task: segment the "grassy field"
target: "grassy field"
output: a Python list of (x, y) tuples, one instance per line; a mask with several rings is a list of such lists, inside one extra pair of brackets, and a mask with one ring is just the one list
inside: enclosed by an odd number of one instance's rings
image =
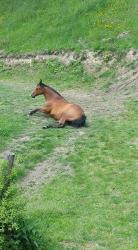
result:
[[(28, 114), (30, 110), (37, 106), (41, 106), (44, 101), (41, 97), (37, 102), (37, 104), (33, 102), (30, 95), (35, 85), (20, 84), (6, 83), (1, 83), (1, 90), (0, 97), (1, 101), (0, 122), (0, 150), (2, 151), (7, 148), (14, 151), (17, 155), (16, 160), (16, 166), (18, 166), (16, 173), (17, 177), (24, 175), (26, 168), (30, 168), (34, 167), (36, 163), (46, 158), (48, 154), (66, 138), (68, 138), (69, 131), (57, 130), (55, 134), (50, 130), (46, 132), (41, 128), (52, 121), (47, 121), (45, 117), (41, 116), (35, 116), (30, 118)], [(26, 141), (23, 140), (24, 137), (29, 137), (30, 139)], [(41, 119), (41, 124), (39, 123)]]
[[(115, 0), (65, 0), (67, 1), (59, 0), (47, 0), (49, 1), (41, 0), (30, 0), (22, 1), (16, 0), (12, 1), (8, 0), (1, 0), (0, 17), (0, 49), (6, 52), (20, 53), (44, 51), (51, 50), (74, 49), (78, 51), (86, 49), (107, 50), (117, 51), (121, 52), (131, 47), (136, 48), (138, 44), (137, 35), (136, 35), (138, 23), (137, 12), (138, 5), (136, 0)], [(118, 35), (123, 32), (127, 32), (126, 36), (118, 38)]]
[[(76, 173), (71, 177), (64, 174), (60, 175), (51, 182), (38, 191), (37, 194), (31, 197), (27, 205), (27, 213), (30, 219), (41, 231), (45, 240), (49, 240), (48, 249), (111, 249), (113, 250), (118, 249), (122, 250), (137, 249), (138, 245), (137, 236), (137, 212), (136, 205), (138, 184), (137, 186), (138, 176), (136, 175), (137, 161), (137, 150), (134, 141), (138, 134), (135, 128), (137, 123), (136, 114), (135, 103), (132, 103), (128, 112), (116, 119), (95, 119), (88, 130), (86, 136), (76, 142), (75, 151), (64, 159), (60, 159), (65, 165), (69, 163)], [(62, 243), (53, 246), (51, 242)]]
[[(89, 118), (89, 127), (85, 129), (86, 134), (76, 140), (74, 151), (67, 155), (59, 156), (58, 162), (64, 165), (69, 164), (74, 172), (73, 177), (65, 173), (59, 174), (52, 180), (48, 184), (38, 188), (37, 192), (27, 198), (26, 211), (25, 215), (28, 219), (28, 223), (33, 224), (43, 237), (44, 249), (107, 249), (137, 249), (137, 214), (136, 207), (138, 180), (136, 173), (137, 161), (137, 116), (136, 101), (130, 100), (126, 105), (127, 111), (116, 117), (95, 117), (91, 122)], [(8, 148), (12, 149), (16, 154), (15, 170), (15, 178), (19, 180), (23, 176), (38, 163), (46, 160), (56, 147), (60, 146), (68, 147), (68, 140), (74, 131), (70, 128), (42, 131), (42, 126), (49, 122), (42, 116), (36, 116), (29, 118), (27, 114), (34, 106), (39, 106), (43, 101), (42, 97), (35, 100), (30, 99), (30, 94), (35, 84), (22, 84), (3, 82), (1, 85), (1, 112), (0, 116), (1, 124), (0, 136), (1, 144), (1, 152)]]
[[(93, 50), (104, 51), (108, 58), (110, 50), (112, 57), (118, 59), (111, 65), (105, 62), (100, 66), (95, 64), (91, 73), (86, 72), (83, 65), (83, 61), (74, 61), (69, 65), (65, 65), (55, 60), (48, 60), (41, 63), (34, 61), (30, 64), (16, 65), (9, 66), (0, 61), (0, 161), (3, 156), (3, 152), (8, 149), (12, 150), (16, 154), (14, 177), (15, 183), (21, 186), (25, 176), (39, 164), (43, 164), (47, 160), (47, 167), (69, 166), (72, 175), (62, 169), (53, 176), (49, 176), (44, 185), (36, 186), (32, 183), (32, 187), (26, 186), (21, 193), (26, 205), (25, 217), (30, 225), (39, 232), (43, 239), (41, 250), (65, 250), (69, 249), (76, 250), (117, 250), (138, 250), (137, 230), (138, 226), (138, 215), (136, 207), (138, 184), (137, 165), (138, 161), (137, 152), (138, 141), (137, 120), (138, 115), (137, 111), (136, 88), (137, 65), (136, 61), (127, 61), (122, 53), (130, 48), (137, 48), (138, 44), (136, 33), (138, 24), (136, 12), (138, 5), (136, 0), (65, 0), (30, 0), (20, 1), (0, 0), (0, 53), (24, 54), (31, 52), (35, 53), (49, 51), (74, 50), (78, 52), (85, 50)], [(65, 91), (66, 96), (70, 90), (84, 107), (88, 115), (88, 126), (79, 130), (75, 130), (69, 127), (62, 129), (53, 129), (43, 130), (42, 127), (52, 122), (39, 113), (29, 118), (28, 114), (33, 108), (42, 106), (44, 101), (42, 97), (31, 99), (31, 93), (40, 78), (60, 92)], [(122, 88), (124, 83), (127, 87), (115, 93), (112, 89), (105, 95), (112, 83), (117, 84), (119, 80)], [(125, 101), (124, 108), (118, 98), (118, 103), (111, 99), (117, 96), (121, 97), (121, 92)], [(93, 107), (92, 115), (89, 107)], [(99, 101), (103, 98), (102, 106)], [(95, 87), (99, 92), (94, 92)], [(89, 106), (88, 100), (93, 105)], [(96, 99), (94, 93), (98, 93)], [(117, 108), (112, 107), (115, 103)], [(65, 153), (66, 148), (70, 150)], [(118, 113), (118, 109), (123, 112)], [(57, 154), (54, 159), (57, 148)], [(130, 94), (131, 98), (127, 99)]]

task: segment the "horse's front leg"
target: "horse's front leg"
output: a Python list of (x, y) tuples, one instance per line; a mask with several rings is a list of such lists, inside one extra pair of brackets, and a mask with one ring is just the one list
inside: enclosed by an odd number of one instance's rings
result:
[(45, 109), (41, 108), (37, 108), (29, 112), (29, 115), (32, 115), (37, 112), (47, 113)]
[(40, 111), (40, 108), (37, 108), (29, 112), (29, 115), (33, 115), (35, 113)]

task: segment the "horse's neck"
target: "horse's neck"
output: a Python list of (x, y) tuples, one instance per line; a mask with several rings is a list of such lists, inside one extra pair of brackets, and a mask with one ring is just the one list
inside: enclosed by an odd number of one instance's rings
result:
[(62, 97), (52, 90), (48, 88), (46, 88), (44, 92), (44, 96), (47, 102), (48, 101), (49, 101), (53, 99), (57, 99), (64, 98)]

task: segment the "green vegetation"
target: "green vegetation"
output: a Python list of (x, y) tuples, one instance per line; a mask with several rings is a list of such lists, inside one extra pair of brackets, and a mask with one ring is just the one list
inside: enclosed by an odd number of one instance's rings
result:
[(88, 249), (84, 247), (89, 243), (93, 249), (110, 249), (114, 250), (118, 249), (122, 250), (137, 249), (138, 244), (137, 237), (137, 225), (138, 215), (136, 205), (138, 184), (138, 176), (136, 175), (137, 161), (137, 149), (134, 142), (138, 134), (136, 130), (137, 122), (137, 117), (136, 102), (129, 104), (129, 111), (116, 119), (112, 118), (95, 119), (88, 129), (87, 134), (77, 141), (75, 147), (75, 152), (63, 159), (59, 159), (65, 164), (69, 164), (74, 170), (74, 176), (69, 176), (63, 173), (45, 186), (37, 191), (37, 194), (31, 197), (27, 205), (27, 214), (31, 221), (41, 231), (43, 236), (49, 238), (52, 242), (61, 243), (61, 245), (54, 248), (50, 247), (47, 249), (68, 249), (67, 244), (73, 247), (70, 249)]
[[(8, 0), (1, 0), (0, 17), (0, 48), (6, 52), (23, 53), (30, 52), (67, 49), (67, 50), (74, 49), (78, 51), (85, 49), (106, 50), (118, 51), (122, 52), (124, 50), (132, 47), (136, 48), (138, 44), (136, 33), (138, 24), (137, 13), (137, 0), (124, 0), (120, 1), (108, 0), (50, 0), (47, 1), (43, 0), (27, 0), (23, 1), (15, 0), (12, 1)], [(118, 38), (118, 35), (123, 32), (128, 32), (128, 34), (122, 38)]]
[[(138, 25), (137, 14), (137, 0), (130, 0), (56, 0), (12, 0), (1, 0), (0, 17), (0, 53), (7, 53), (18, 54), (74, 50), (79, 53), (85, 50), (97, 50), (99, 55), (105, 56), (104, 66), (96, 64), (91, 73), (87, 73), (84, 68), (83, 61), (75, 61), (69, 65), (65, 65), (55, 60), (48, 60), (40, 63), (33, 61), (30, 65), (26, 64), (9, 66), (0, 61), (0, 154), (9, 148), (15, 152), (16, 158), (14, 171), (10, 179), (14, 183), (6, 189), (5, 194), (0, 201), (0, 250), (32, 249), (63, 250), (71, 249), (76, 250), (89, 249), (134, 250), (138, 249), (137, 228), (138, 214), (136, 210), (138, 176), (136, 175), (138, 134), (137, 127), (137, 102), (134, 97), (125, 104), (125, 111), (116, 116), (105, 116), (103, 107), (103, 116), (93, 116), (92, 121), (88, 113), (88, 127), (78, 130), (78, 139), (76, 139), (77, 130), (69, 127), (62, 129), (52, 129), (42, 130), (43, 125), (53, 122), (41, 114), (37, 114), (31, 117), (28, 116), (29, 111), (36, 107), (41, 107), (44, 102), (42, 97), (31, 99), (31, 93), (40, 78), (59, 91), (71, 89), (76, 90), (87, 91), (89, 98), (84, 105), (87, 113), (87, 101), (91, 101), (89, 93), (95, 86), (102, 89), (96, 100), (104, 98), (104, 93), (113, 82), (117, 82), (119, 68), (124, 70), (121, 80), (123, 85), (127, 85), (128, 91), (124, 93), (129, 95), (136, 87), (129, 88), (132, 82), (136, 80), (137, 62), (128, 62), (123, 59), (123, 53), (130, 48), (137, 48), (138, 42), (136, 34), (136, 29)], [(29, 170), (35, 168), (37, 164), (49, 159), (55, 154), (54, 149), (60, 145), (63, 149), (69, 145), (73, 135), (75, 144), (67, 154), (57, 152), (55, 165), (71, 166), (72, 174), (60, 172), (45, 185), (39, 186), (30, 194), (30, 189), (23, 191), (19, 198), (15, 184), (20, 185), (21, 178), (27, 174)], [(0, 162), (0, 193), (3, 188), (3, 178), (6, 174), (6, 165)], [(114, 98), (115, 94), (110, 92), (106, 95), (110, 98)], [(118, 96), (124, 95), (122, 88)], [(110, 66), (110, 59), (115, 62)], [(96, 108), (99, 103), (94, 103)], [(127, 70), (129, 74), (125, 78)], [(25, 205), (25, 210), (21, 208)]]
[[(137, 123), (137, 112), (136, 108), (137, 102), (133, 101), (129, 103), (127, 112), (116, 118), (96, 118), (89, 124), (86, 135), (76, 141), (74, 152), (63, 158), (60, 157), (59, 162), (70, 165), (74, 170), (74, 176), (69, 176), (63, 173), (54, 178), (54, 180), (37, 190), (36, 196), (29, 197), (26, 206), (25, 218), (27, 217), (28, 224), (38, 231), (42, 237), (48, 249), (69, 249), (64, 243), (73, 244), (72, 249), (81, 249), (89, 242), (97, 249), (125, 249), (137, 249), (136, 232), (137, 213), (136, 208), (137, 178), (136, 172), (137, 153), (135, 141), (137, 137), (137, 133), (136, 129)], [(3, 83), (1, 86), (1, 103), (3, 103), (1, 114), (1, 121), (5, 119), (4, 113), (7, 112), (8, 121), (11, 121), (14, 115), (16, 122), (3, 126), (3, 132), (2, 136), (4, 144), (1, 146), (1, 150), (11, 145), (16, 154), (16, 160), (14, 178), (18, 179), (25, 174), (27, 169), (35, 167), (38, 162), (46, 159), (56, 146), (64, 144), (67, 146), (66, 142), (73, 132), (71, 128), (48, 130), (42, 130), (42, 126), (48, 122), (45, 117), (37, 115), (30, 118), (27, 117), (27, 113), (35, 105), (39, 106), (42, 102), (41, 98), (34, 100), (30, 99), (30, 94), (34, 85), (23, 84)], [(29, 138), (26, 140), (20, 140), (25, 136)], [(9, 97), (4, 99), (7, 92)], [(17, 139), (11, 142), (12, 137)], [(21, 120), (23, 124), (19, 126)], [(20, 120), (16, 119), (20, 116)]]
[[(21, 141), (16, 143), (15, 146), (13, 143), (14, 150), (17, 156), (16, 159), (16, 165), (17, 167), (15, 175), (16, 179), (20, 178), (21, 177), (25, 175), (28, 170), (34, 168), (34, 166), (42, 161), (47, 159), (49, 155), (54, 149), (57, 145), (58, 146), (68, 139), (69, 136), (71, 132), (69, 129), (62, 130), (58, 130), (58, 128), (53, 134), (53, 130), (48, 130), (46, 131), (42, 129), (42, 126), (47, 124), (43, 120), (43, 125), (39, 123), (41, 122), (40, 118), (39, 116), (39, 121), (37, 121), (39, 124), (39, 128), (34, 124), (33, 123), (33, 128), (34, 132), (29, 134), (29, 140), (27, 141)], [(34, 117), (35, 121), (37, 120)]]
[[(24, 91), (23, 87), (21, 90), (18, 86), (15, 86), (15, 84), (9, 84), (7, 88), (6, 84), (1, 84), (0, 95), (0, 107), (1, 105), (0, 114), (0, 150), (4, 149), (7, 143), (12, 138), (19, 135), (27, 126), (28, 121), (27, 116), (27, 104), (28, 106), (27, 97), (25, 100), (24, 95)], [(24, 108), (24, 113), (23, 111)]]
[[(13, 185), (12, 175), (12, 171), (6, 161), (5, 162), (3, 161), (0, 165), (0, 250), (26, 250), (24, 249), (30, 250), (34, 250), (39, 248), (40, 244), (40, 240), (42, 241), (42, 239), (36, 230), (35, 231), (31, 225), (28, 226), (26, 218), (24, 220), (23, 202), (19, 199), (15, 185)], [(41, 244), (42, 247), (42, 242)]]
[(75, 87), (76, 88), (81, 86), (82, 88), (86, 88), (94, 86), (96, 78), (96, 74), (89, 74), (85, 71), (83, 66), (81, 62), (79, 61), (72, 62), (70, 65), (65, 65), (55, 60), (50, 60), (46, 61), (42, 62), (44, 63), (39, 63), (34, 61), (31, 66), (27, 64), (23, 65), (14, 65), (10, 67), (3, 64), (1, 65), (0, 69), (0, 73), (1, 79), (9, 80), (18, 82), (22, 81), (23, 82), (30, 82), (34, 81), (34, 83), (33, 88), (36, 84), (36, 78), (38, 82), (41, 78), (49, 84), (54, 84), (59, 89), (71, 88)]
[[(25, 84), (1, 83), (1, 91), (0, 95), (1, 99), (0, 124), (1, 124), (0, 129), (0, 151), (7, 147), (11, 147), (16, 154), (16, 163), (17, 169), (15, 175), (16, 179), (20, 176), (24, 175), (27, 169), (32, 168), (36, 165), (35, 164), (45, 159), (52, 150), (66, 139), (68, 138), (71, 132), (69, 129), (61, 130), (56, 130), (53, 134), (52, 130), (43, 131), (42, 127), (47, 124), (53, 122), (52, 120), (48, 119), (41, 115), (38, 115), (31, 117), (28, 116), (29, 111), (34, 108), (35, 105), (39, 106), (43, 106), (44, 100), (40, 97), (34, 101), (31, 97), (31, 93), (34, 87), (34, 84), (30, 85)], [(21, 140), (24, 135), (28, 137), (27, 141)], [(11, 140), (14, 138), (16, 140)]]

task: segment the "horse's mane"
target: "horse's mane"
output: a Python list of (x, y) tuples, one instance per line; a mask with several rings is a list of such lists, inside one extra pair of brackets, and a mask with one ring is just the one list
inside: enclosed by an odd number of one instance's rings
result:
[(58, 92), (53, 88), (43, 83), (39, 84), (44, 87), (47, 87), (48, 88), (57, 94), (62, 97), (60, 93)]

